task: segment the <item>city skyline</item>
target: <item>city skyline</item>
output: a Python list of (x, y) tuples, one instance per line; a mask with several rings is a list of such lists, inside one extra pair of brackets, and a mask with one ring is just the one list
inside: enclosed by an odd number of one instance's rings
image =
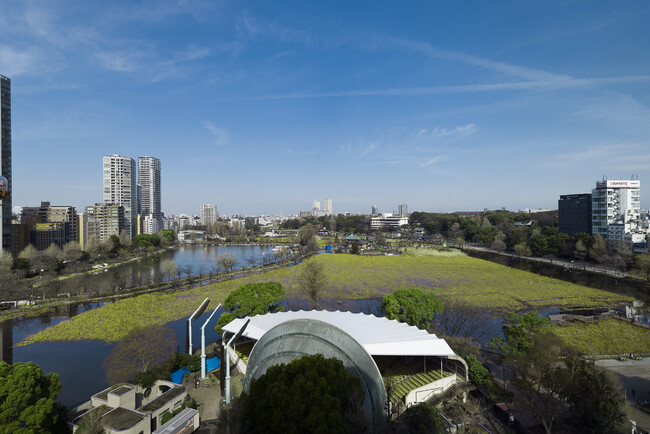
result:
[[(334, 199), (336, 212), (367, 212), (373, 204), (388, 212), (404, 202), (410, 211), (444, 212), (491, 209), (556, 208), (559, 195), (586, 193), (605, 175), (608, 179), (650, 178), (650, 59), (646, 54), (648, 4), (611, 2), (522, 4), (517, 2), (498, 2), (482, 5), (411, 3), (405, 6), (379, 2), (304, 4), (295, 2), (272, 5), (253, 1), (244, 7), (231, 2), (117, 2), (88, 5), (70, 1), (5, 3), (0, 18), (0, 73), (12, 80), (13, 206), (27, 206), (45, 201), (83, 208), (98, 202), (103, 188), (97, 163), (102, 155), (155, 155), (165, 164), (163, 214), (195, 213), (203, 203), (216, 203), (223, 214), (298, 214), (314, 197)], [(641, 192), (641, 208), (650, 208), (650, 199)]]

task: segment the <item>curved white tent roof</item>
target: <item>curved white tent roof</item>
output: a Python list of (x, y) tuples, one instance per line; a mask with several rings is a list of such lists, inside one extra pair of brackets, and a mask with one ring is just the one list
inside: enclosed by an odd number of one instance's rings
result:
[(323, 321), (339, 328), (354, 338), (371, 356), (454, 356), (455, 354), (446, 342), (435, 335), (400, 322), (361, 313), (320, 311), (313, 310), (309, 311), (295, 311), (272, 313), (233, 320), (222, 329), (228, 333), (237, 333), (249, 318), (250, 323), (242, 335), (255, 340), (260, 339), (267, 331), (284, 322), (297, 319), (308, 319)]

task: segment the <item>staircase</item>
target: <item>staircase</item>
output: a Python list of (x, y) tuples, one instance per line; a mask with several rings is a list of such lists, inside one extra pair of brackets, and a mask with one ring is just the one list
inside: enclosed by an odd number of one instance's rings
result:
[(476, 388), (471, 382), (467, 381), (457, 382), (455, 383), (440, 394), (434, 395), (430, 397), (426, 400), (426, 404), (434, 407), (440, 404), (451, 400), (460, 394), (476, 389)]

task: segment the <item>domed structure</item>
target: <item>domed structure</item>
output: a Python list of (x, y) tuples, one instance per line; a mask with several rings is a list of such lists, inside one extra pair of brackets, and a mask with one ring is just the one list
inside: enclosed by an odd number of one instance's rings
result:
[(403, 323), (362, 313), (319, 311), (314, 310), (271, 313), (233, 320), (222, 328), (224, 346), (230, 337), (240, 332), (245, 323), (250, 321), (243, 332), (241, 341), (235, 344), (236, 351), (230, 351), (231, 360), (244, 375), (244, 390), (248, 391), (252, 380), (264, 374), (270, 365), (289, 362), (304, 355), (320, 354), (341, 360), (349, 373), (359, 378), (366, 393), (364, 408), (367, 423), (373, 422), (373, 432), (377, 432), (386, 419), (386, 403), (390, 401), (391, 411), (400, 411), (411, 405), (438, 399), (452, 386), (456, 386), (453, 393), (465, 393), (469, 385), (467, 364), (462, 358), (455, 354), (446, 342), (435, 335)]
[(385, 413), (386, 393), (381, 375), (373, 359), (357, 341), (342, 330), (327, 322), (310, 319), (294, 319), (282, 323), (274, 327), (262, 336), (255, 346), (249, 358), (244, 383), (244, 390), (249, 393), (251, 381), (263, 375), (270, 366), (289, 363), (294, 359), (306, 355), (321, 354), (327, 358), (335, 358), (342, 361), (346, 371), (359, 379), (365, 396), (362, 409), (368, 426), (372, 427), (371, 432), (380, 432), (383, 424), (386, 419)]

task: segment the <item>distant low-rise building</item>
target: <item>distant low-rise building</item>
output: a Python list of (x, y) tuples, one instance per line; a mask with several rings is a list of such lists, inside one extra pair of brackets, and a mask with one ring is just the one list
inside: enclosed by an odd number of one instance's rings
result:
[(206, 241), (206, 231), (190, 230), (183, 230), (178, 232), (177, 238), (180, 243), (189, 243), (197, 241)]
[(370, 224), (371, 229), (392, 228), (398, 228), (404, 225), (409, 225), (409, 218), (400, 216), (382, 216), (380, 217), (372, 217)]

